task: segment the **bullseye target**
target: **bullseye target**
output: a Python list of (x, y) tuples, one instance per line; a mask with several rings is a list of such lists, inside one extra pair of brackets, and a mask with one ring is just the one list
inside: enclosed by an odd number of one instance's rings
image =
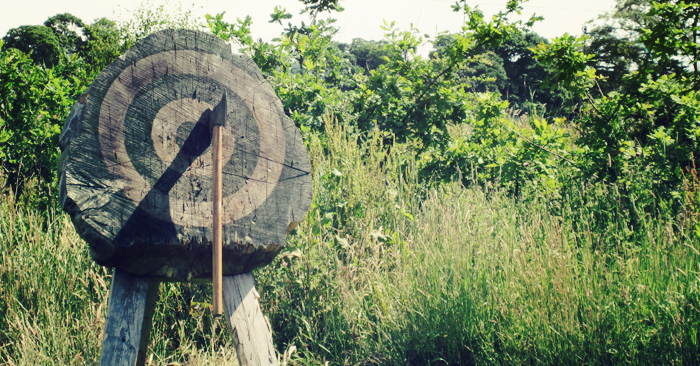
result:
[(281, 102), (250, 58), (231, 54), (229, 45), (207, 33), (179, 30), (169, 30), (149, 36), (101, 72), (81, 102), (76, 103), (62, 134), (61, 199), (63, 206), (72, 216), (77, 229), (91, 246), (93, 257), (98, 263), (118, 266), (135, 274), (154, 273), (172, 277), (191, 277), (205, 274), (209, 265), (205, 259), (211, 238), (212, 208), (212, 148), (207, 113), (227, 95), (227, 115), (223, 135), (224, 257), (229, 256), (229, 274), (268, 263), (283, 245), (287, 228), (300, 220), (309, 207), (311, 198), (308, 156), (295, 126), (284, 113)]
[[(165, 220), (170, 219), (178, 225), (208, 226), (212, 220), (212, 202), (204, 200), (211, 188), (211, 148), (209, 144), (208, 126), (197, 122), (206, 110), (214, 107), (226, 88), (232, 97), (229, 106), (232, 116), (224, 131), (224, 175), (230, 178), (224, 185), (224, 206), (234, 208), (227, 211), (223, 219), (224, 224), (245, 217), (262, 204), (273, 190), (280, 176), (285, 152), (282, 123), (278, 114), (270, 112), (277, 97), (265, 88), (238, 88), (237, 85), (257, 85), (256, 81), (241, 69), (226, 61), (216, 63), (214, 67), (197, 67), (206, 64), (209, 55), (191, 51), (169, 51), (144, 58), (122, 72), (108, 90), (100, 111), (99, 123), (100, 141), (106, 164), (114, 167), (115, 178), (124, 180), (127, 197), (135, 202), (141, 202), (168, 169), (183, 173), (175, 185), (175, 192), (190, 192), (184, 197), (158, 191), (151, 202), (145, 205), (151, 214)], [(247, 177), (248, 185), (237, 184), (235, 160), (230, 159), (235, 150), (236, 140), (234, 131), (244, 131), (251, 143), (244, 145), (257, 151), (248, 151), (242, 146), (237, 150), (243, 154), (256, 154), (257, 158), (250, 166), (254, 171), (241, 175)], [(182, 149), (182, 144), (192, 133), (194, 142)], [(167, 200), (169, 211), (159, 204)], [(130, 77), (135, 73), (143, 76), (138, 79)]]

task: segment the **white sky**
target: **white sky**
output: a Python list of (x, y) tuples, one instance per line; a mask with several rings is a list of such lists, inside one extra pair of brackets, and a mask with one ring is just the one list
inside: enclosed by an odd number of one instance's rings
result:
[[(460, 30), (464, 20), (462, 14), (452, 12), (450, 5), (454, 4), (455, 0), (341, 0), (340, 4), (345, 8), (345, 12), (332, 14), (340, 31), (336, 37), (337, 41), (349, 43), (354, 38), (380, 40), (384, 35), (380, 27), (385, 19), (389, 23), (394, 20), (400, 29), (408, 29), (411, 24), (423, 34), (435, 35), (443, 31), (455, 32)], [(143, 0), (102, 1), (98, 0), (0, 0), (4, 3), (0, 17), (0, 36), (4, 36), (10, 28), (26, 25), (42, 24), (49, 17), (59, 13), (70, 12), (88, 23), (100, 17), (115, 19), (120, 15), (126, 16), (141, 5)], [(267, 41), (280, 35), (282, 26), (267, 23), (275, 6), (280, 5), (293, 15), (291, 21), (295, 24), (307, 19), (307, 15), (298, 15), (303, 6), (299, 0), (200, 0), (195, 3), (191, 0), (169, 0), (169, 5), (175, 8), (179, 6), (185, 9), (192, 9), (196, 16), (202, 16), (207, 13), (214, 14), (227, 11), (223, 20), (234, 23), (237, 17), (244, 18), (247, 14), (253, 18), (252, 34), (255, 39), (260, 38)], [(559, 36), (566, 32), (577, 35), (582, 33), (582, 27), (586, 21), (596, 18), (599, 14), (612, 10), (615, 0), (531, 0), (524, 4), (523, 18), (528, 18), (533, 13), (544, 16), (545, 20), (535, 24), (534, 31), (547, 38)], [(506, 0), (477, 0), (467, 2), (472, 6), (478, 6), (487, 16), (504, 9)], [(426, 55), (431, 46), (426, 46), (420, 51)], [(164, 0), (152, 0), (156, 4), (162, 4)]]

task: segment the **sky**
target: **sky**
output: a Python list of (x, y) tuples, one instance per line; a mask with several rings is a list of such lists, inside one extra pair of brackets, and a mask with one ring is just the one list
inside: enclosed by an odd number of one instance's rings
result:
[[(354, 38), (378, 40), (384, 36), (381, 27), (385, 19), (388, 23), (395, 21), (398, 28), (404, 30), (414, 27), (420, 30), (420, 34), (427, 34), (433, 37), (440, 32), (458, 32), (465, 21), (462, 14), (452, 12), (450, 5), (454, 4), (455, 0), (341, 0), (340, 3), (346, 10), (332, 15), (337, 20), (336, 26), (340, 28), (335, 41), (349, 43)], [(117, 1), (101, 0), (1, 0), (6, 3), (0, 16), (0, 36), (4, 36), (9, 29), (24, 25), (40, 25), (49, 17), (59, 13), (68, 12), (89, 23), (98, 18), (123, 19), (130, 17), (133, 11), (144, 5), (144, 0), (123, 0)], [(293, 15), (291, 21), (295, 24), (307, 19), (307, 15), (298, 15), (304, 6), (297, 0), (200, 0), (195, 3), (191, 0), (146, 0), (155, 5), (165, 4), (174, 9), (179, 8), (192, 11), (198, 18), (208, 13), (213, 15), (225, 11), (224, 20), (228, 22), (250, 15), (253, 21), (251, 29), (253, 37), (269, 41), (281, 33), (282, 27), (278, 24), (267, 23), (276, 5), (280, 5)], [(533, 30), (543, 36), (550, 39), (566, 33), (580, 35), (586, 22), (613, 8), (615, 0), (530, 0), (524, 4), (523, 18), (528, 18), (534, 13), (546, 18), (534, 26)], [(478, 0), (467, 2), (471, 6), (476, 6), (489, 16), (505, 8), (506, 0)], [(419, 53), (426, 54), (432, 46), (424, 46)]]

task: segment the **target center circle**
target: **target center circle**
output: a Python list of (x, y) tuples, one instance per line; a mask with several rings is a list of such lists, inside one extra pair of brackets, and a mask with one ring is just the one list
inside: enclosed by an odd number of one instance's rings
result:
[[(182, 161), (189, 165), (181, 167), (186, 170), (184, 175), (188, 177), (209, 177), (211, 174), (212, 156), (211, 137), (209, 129), (202, 117), (206, 110), (213, 108), (210, 104), (193, 98), (183, 98), (170, 102), (158, 111), (154, 119), (151, 134), (154, 150), (163, 163), (167, 165), (172, 164), (176, 157), (181, 151), (183, 145), (188, 138), (192, 139), (182, 152), (190, 158)], [(222, 157), (224, 162), (229, 161), (234, 153), (235, 137), (230, 127), (222, 129), (222, 137), (224, 141), (229, 141), (222, 147)]]

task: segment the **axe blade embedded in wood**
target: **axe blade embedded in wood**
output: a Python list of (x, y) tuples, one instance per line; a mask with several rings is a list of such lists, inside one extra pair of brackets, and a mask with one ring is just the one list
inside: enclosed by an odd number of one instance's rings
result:
[(222, 191), (222, 135), (221, 128), (225, 126), (227, 114), (227, 94), (225, 90), (222, 99), (218, 105), (211, 111), (209, 122), (212, 141), (213, 174), (212, 172), (213, 184), (213, 241), (212, 245), (213, 255), (213, 312), (214, 316), (220, 316), (223, 312), (222, 281)]
[(220, 102), (213, 109), (210, 114), (210, 132), (212, 132), (214, 127), (218, 125), (224, 127), (225, 127), (226, 123), (226, 118), (228, 113), (227, 108), (227, 93), (228, 92), (224, 91), (223, 96)]

